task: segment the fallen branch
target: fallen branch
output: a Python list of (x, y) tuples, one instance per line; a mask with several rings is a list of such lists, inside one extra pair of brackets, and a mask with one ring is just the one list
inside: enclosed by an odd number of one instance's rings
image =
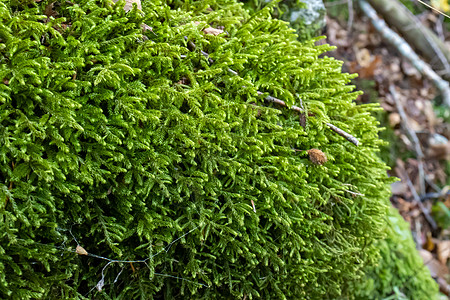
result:
[(360, 7), (366, 15), (370, 18), (372, 23), (384, 39), (391, 43), (401, 54), (403, 56), (408, 59), (417, 70), (423, 75), (432, 81), (441, 93), (446, 106), (450, 108), (450, 90), (449, 83), (441, 78), (432, 68), (421, 59), (405, 41), (405, 40), (387, 26), (384, 20), (380, 19), (377, 15), (375, 10), (364, 0), (359, 0)]

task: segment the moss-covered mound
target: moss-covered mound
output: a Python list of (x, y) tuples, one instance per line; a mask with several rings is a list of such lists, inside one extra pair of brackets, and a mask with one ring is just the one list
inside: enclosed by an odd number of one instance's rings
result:
[[(143, 14), (135, 8), (127, 13), (123, 1), (9, 1), (0, 2), (0, 298), (33, 299), (103, 298), (108, 299), (212, 299), (221, 298), (310, 299), (335, 298), (339, 295), (353, 295), (350, 283), (363, 276), (362, 267), (378, 259), (374, 241), (383, 235), (388, 193), (386, 166), (375, 156), (379, 144), (377, 123), (370, 112), (377, 107), (351, 103), (356, 96), (347, 84), (352, 76), (341, 73), (340, 62), (328, 57), (318, 57), (331, 46), (315, 46), (313, 41), (301, 44), (286, 22), (272, 19), (268, 7), (252, 16), (233, 0), (183, 1), (143, 1)], [(359, 146), (355, 146), (327, 124), (336, 126), (359, 140)], [(281, 99), (294, 110), (269, 101), (268, 95)], [(312, 154), (327, 155), (315, 161)]]

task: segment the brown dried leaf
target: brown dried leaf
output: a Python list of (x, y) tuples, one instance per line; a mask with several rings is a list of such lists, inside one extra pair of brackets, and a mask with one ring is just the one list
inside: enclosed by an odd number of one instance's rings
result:
[(389, 123), (392, 128), (393, 128), (400, 124), (401, 120), (401, 118), (399, 114), (397, 113), (390, 113), (388, 119), (389, 117)]
[(378, 67), (382, 62), (382, 57), (378, 55), (376, 56), (372, 56), (369, 51), (365, 47), (356, 53), (356, 61), (350, 63), (349, 68), (350, 66), (350, 72), (353, 73), (357, 72), (361, 78), (370, 78), (374, 76), (375, 72)]
[(369, 50), (365, 48), (363, 48), (356, 52), (356, 60), (359, 65), (364, 68), (366, 68), (370, 65), (373, 60), (372, 56), (370, 54)]
[(427, 150), (427, 156), (430, 157), (437, 159), (450, 159), (450, 141), (445, 137), (441, 135), (437, 134), (433, 134), (428, 137), (428, 142), (429, 146)]
[(442, 264), (446, 264), (447, 261), (450, 256), (450, 240), (446, 240), (444, 241), (440, 241), (437, 245), (437, 255), (439, 260)]
[[(405, 183), (401, 181), (397, 181), (391, 184), (391, 190), (393, 195), (402, 195), (408, 191), (408, 187), (407, 187), (406, 183)], [(409, 203), (400, 198), (399, 201), (408, 203), (408, 205), (410, 205)]]
[(88, 255), (88, 253), (84, 248), (79, 245), (77, 245), (76, 249), (76, 253), (80, 255)]
[(403, 60), (401, 64), (403, 71), (407, 76), (413, 76), (417, 78), (421, 78), (421, 76), (420, 72), (407, 61), (405, 60)]
[(441, 263), (436, 259), (433, 256), (430, 252), (424, 249), (420, 249), (422, 250), (419, 250), (419, 253), (422, 258), (424, 263), (429, 269), (432, 277), (436, 278), (437, 277), (445, 277), (448, 273), (449, 275), (449, 270), (446, 265), (445, 265)]

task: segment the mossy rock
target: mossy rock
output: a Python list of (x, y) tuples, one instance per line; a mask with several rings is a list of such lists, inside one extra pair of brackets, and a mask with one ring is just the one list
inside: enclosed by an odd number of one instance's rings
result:
[[(377, 241), (384, 236), (390, 178), (385, 174), (386, 166), (376, 156), (380, 144), (377, 123), (371, 112), (379, 106), (353, 104), (357, 93), (347, 84), (353, 76), (341, 73), (341, 62), (328, 57), (319, 58), (330, 46), (315, 46), (313, 40), (302, 44), (287, 23), (271, 18), (270, 7), (251, 15), (236, 1), (147, 1), (142, 3), (145, 16), (135, 8), (128, 12), (123, 9), (124, 1), (28, 1), (0, 1), (0, 179), (0, 298), (23, 299), (152, 299), (260, 299), (337, 299), (341, 294), (353, 299), (352, 285), (364, 276), (364, 268), (378, 260)], [(313, 163), (308, 156), (309, 149), (320, 149), (328, 158), (324, 164)], [(327, 126), (331, 123), (360, 140), (358, 147)], [(282, 99), (290, 107), (302, 107), (302, 113), (264, 100), (269, 95)], [(224, 32), (216, 36), (203, 29), (211, 27)]]

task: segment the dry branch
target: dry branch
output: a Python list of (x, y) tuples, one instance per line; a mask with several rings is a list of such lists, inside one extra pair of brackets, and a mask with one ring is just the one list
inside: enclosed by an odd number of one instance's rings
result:
[(366, 15), (370, 18), (373, 25), (378, 30), (382, 37), (394, 46), (401, 54), (403, 56), (408, 59), (417, 70), (423, 75), (432, 81), (441, 93), (446, 106), (450, 108), (450, 90), (449, 83), (441, 78), (437, 73), (417, 55), (405, 40), (387, 26), (384, 20), (380, 19), (377, 15), (376, 12), (366, 0), (359, 0), (360, 7)]

